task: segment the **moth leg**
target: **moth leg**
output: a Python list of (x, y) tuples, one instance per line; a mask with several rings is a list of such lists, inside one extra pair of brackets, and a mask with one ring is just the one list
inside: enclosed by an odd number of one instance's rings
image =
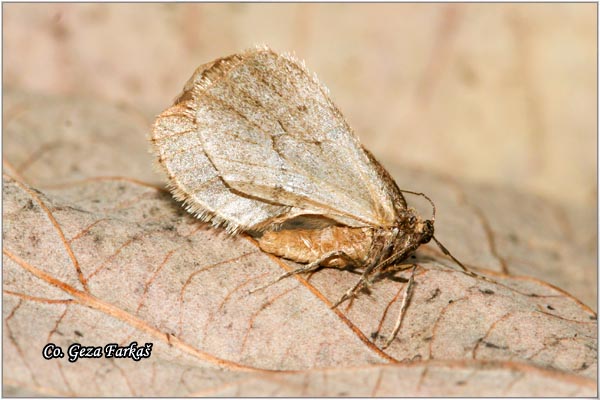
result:
[(367, 266), (357, 283), (344, 294), (331, 308), (335, 308), (347, 299), (354, 298), (359, 291), (365, 286), (368, 288), (372, 282), (371, 276), (374, 271), (379, 270), (383, 267), (383, 264), (380, 257), (384, 249), (388, 248), (393, 244), (379, 231), (373, 238), (368, 254), (369, 254), (369, 260), (365, 263)]
[(364, 282), (366, 281), (364, 275), (363, 275), (356, 284), (343, 295), (342, 296), (338, 301), (331, 306), (332, 309), (337, 307), (338, 306), (343, 302), (355, 296), (357, 292), (361, 289)]
[[(365, 286), (368, 288), (373, 282), (374, 279), (383, 274), (388, 273), (392, 271), (401, 271), (413, 267), (417, 266), (414, 264), (397, 264), (390, 266), (377, 268), (377, 265), (373, 265), (367, 268), (366, 268), (358, 282), (341, 297), (331, 308), (335, 308), (343, 302), (353, 297)], [(371, 275), (375, 275), (372, 278)], [(378, 270), (377, 272), (373, 271)]]
[(375, 268), (367, 268), (357, 283), (340, 298), (331, 308), (336, 308), (340, 304), (346, 300), (355, 296), (359, 290), (361, 290), (363, 285), (370, 286), (376, 278), (384, 274), (389, 273), (395, 271), (402, 271), (411, 268), (415, 268), (418, 266), (415, 264), (396, 264), (385, 267), (380, 270), (371, 278), (368, 277)]
[(377, 278), (381, 276), (395, 272), (403, 271), (408, 269), (416, 267), (417, 265), (413, 263), (409, 264), (397, 264), (389, 265), (380, 269), (377, 273), (370, 281), (369, 283), (371, 283)]
[(250, 293), (253, 293), (257, 291), (262, 290), (290, 276), (314, 271), (321, 267), (321, 263), (323, 263), (334, 258), (341, 258), (345, 259), (348, 263), (348, 265), (356, 265), (355, 261), (343, 251), (339, 250), (335, 250), (325, 254), (319, 259), (306, 265), (291, 271), (284, 273), (274, 280), (264, 285), (254, 289), (250, 290)]
[(409, 302), (412, 295), (412, 290), (414, 282), (414, 278), (415, 272), (417, 265), (413, 265), (412, 273), (406, 286), (405, 292), (399, 313), (393, 330), (391, 335), (382, 348), (383, 349), (387, 348), (392, 342), (396, 337), (398, 333), (400, 328)]
[(335, 308), (343, 302), (351, 298), (355, 297), (358, 292), (362, 289), (365, 284), (368, 286), (370, 283), (369, 277), (371, 273), (376, 266), (372, 265), (367, 267), (356, 284), (343, 295), (331, 308)]

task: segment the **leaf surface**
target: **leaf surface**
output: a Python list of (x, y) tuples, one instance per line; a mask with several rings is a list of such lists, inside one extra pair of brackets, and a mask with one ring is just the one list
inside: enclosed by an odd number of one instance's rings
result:
[[(496, 284), (464, 275), (433, 246), (423, 246), (411, 261), (418, 264), (413, 294), (397, 339), (384, 351), (381, 347), (394, 326), (408, 272), (382, 279), (353, 302), (333, 310), (329, 306), (359, 278), (355, 272), (326, 269), (309, 276), (288, 278), (260, 292), (248, 292), (296, 265), (261, 252), (249, 236), (232, 237), (194, 219), (173, 200), (153, 174), (144, 136), (146, 127), (131, 111), (101, 103), (12, 94), (7, 97), (5, 123), (5, 173), (3, 185), (4, 394), (83, 396), (181, 396), (185, 395), (278, 396), (446, 396), (520, 395), (595, 396), (597, 367), (597, 322), (595, 312), (560, 287), (577, 294), (592, 305), (596, 293), (588, 274), (594, 270), (593, 228), (587, 235), (579, 231), (566, 241), (565, 221), (587, 219), (537, 197), (500, 188), (486, 188), (418, 171), (390, 170), (403, 188), (426, 191), (438, 204), (437, 234), (455, 256), (495, 280)], [(81, 359), (72, 364), (65, 359), (44, 360), (41, 349), (51, 341), (66, 350), (73, 342), (94, 347), (114, 343), (124, 346), (132, 342), (153, 344), (152, 357), (138, 361), (111, 358)]]

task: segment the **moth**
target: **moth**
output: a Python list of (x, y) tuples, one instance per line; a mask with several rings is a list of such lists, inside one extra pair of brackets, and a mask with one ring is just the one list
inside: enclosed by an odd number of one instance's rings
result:
[(289, 54), (278, 54), (266, 47), (259, 47), (245, 52), (218, 59), (197, 68), (172, 106), (160, 114), (153, 125), (151, 143), (160, 164), (168, 176), (170, 190), (175, 198), (183, 202), (187, 210), (202, 220), (224, 228), (231, 234), (246, 232), (254, 237), (263, 251), (303, 264), (300, 268), (281, 275), (277, 280), (294, 274), (311, 272), (321, 267), (356, 268), (363, 270), (360, 278), (333, 306), (355, 296), (379, 275), (393, 270), (421, 245), (433, 240), (458, 263), (434, 236), (435, 206), (432, 219), (422, 218), (406, 201), (402, 193), (412, 193), (430, 199), (421, 193), (400, 190), (389, 174), (368, 150), (364, 148), (329, 97), (327, 89), (298, 61)]

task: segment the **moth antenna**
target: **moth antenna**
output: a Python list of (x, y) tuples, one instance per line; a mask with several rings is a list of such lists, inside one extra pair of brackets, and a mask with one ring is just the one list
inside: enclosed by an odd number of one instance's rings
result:
[(462, 264), (459, 260), (455, 258), (445, 246), (434, 236), (432, 236), (432, 238), (445, 255), (449, 256), (453, 261), (461, 267), (464, 271), (472, 274), (473, 272), (471, 271)]
[(455, 258), (443, 244), (434, 236), (432, 236), (433, 239), (444, 254), (448, 256), (457, 264), (461, 267), (466, 274), (474, 278), (481, 279), (494, 284), (498, 285), (499, 283), (494, 280), (487, 277), (479, 274), (469, 269), (462, 264), (459, 260)]
[(435, 221), (436, 209), (434, 202), (425, 194), (423, 193), (406, 190), (399, 189), (400, 192), (408, 193), (411, 194), (424, 197), (424, 198), (428, 200), (432, 206), (433, 212), (432, 222), (434, 222)]

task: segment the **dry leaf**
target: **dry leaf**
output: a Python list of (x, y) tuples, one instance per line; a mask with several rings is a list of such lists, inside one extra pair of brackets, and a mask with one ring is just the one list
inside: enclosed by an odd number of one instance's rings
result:
[[(291, 278), (251, 295), (248, 290), (296, 266), (261, 252), (249, 237), (231, 237), (192, 218), (154, 181), (144, 140), (145, 127), (131, 112), (101, 103), (11, 95), (5, 103), (5, 174), (3, 183), (4, 291), (4, 394), (103, 396), (176, 396), (191, 395), (288, 396), (513, 395), (594, 396), (596, 392), (597, 314), (574, 297), (527, 274), (552, 279), (555, 286), (568, 287), (572, 279), (593, 270), (593, 232), (564, 240), (551, 203), (529, 195), (453, 182), (450, 178), (403, 170), (394, 176), (407, 189), (426, 190), (438, 202), (438, 233), (457, 257), (492, 276), (498, 284), (473, 279), (460, 272), (431, 246), (418, 251), (414, 292), (399, 336), (385, 352), (379, 348), (392, 328), (400, 303), (407, 273), (377, 282), (371, 295), (363, 294), (349, 307), (331, 310), (330, 306), (357, 277), (351, 272), (324, 269), (308, 277)], [(66, 349), (73, 342), (104, 347), (108, 343), (130, 344), (154, 343), (151, 357), (137, 362), (125, 359), (44, 360), (41, 349), (50, 341)], [(576, 281), (587, 297), (596, 293), (584, 279)], [(552, 248), (559, 257), (546, 256)]]

